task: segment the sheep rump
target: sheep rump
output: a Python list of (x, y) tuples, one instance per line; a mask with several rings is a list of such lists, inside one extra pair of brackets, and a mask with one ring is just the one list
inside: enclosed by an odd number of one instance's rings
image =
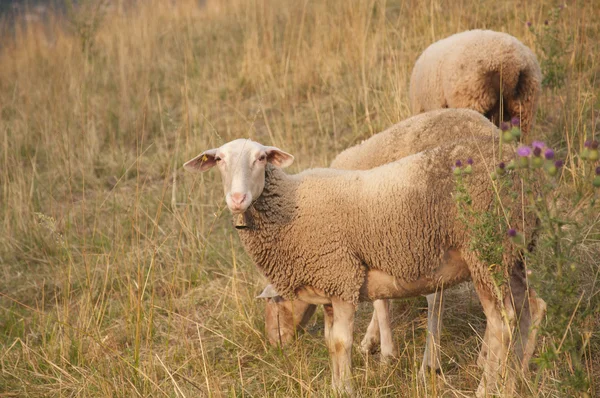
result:
[(542, 79), (541, 70), (535, 54), (526, 46), (513, 36), (504, 33), (487, 30), (471, 30), (455, 34), (432, 44), (417, 59), (411, 76), (409, 97), (413, 114), (441, 108), (471, 108), (484, 115), (494, 123), (499, 123), (502, 111), (504, 122), (515, 116), (521, 118), (521, 127), (525, 137), (533, 126)]

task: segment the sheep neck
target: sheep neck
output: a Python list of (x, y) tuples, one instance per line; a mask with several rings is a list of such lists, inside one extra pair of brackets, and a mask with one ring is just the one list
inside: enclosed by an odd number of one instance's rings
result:
[(292, 221), (295, 211), (295, 207), (294, 203), (296, 192), (299, 182), (297, 178), (286, 174), (281, 170), (268, 164), (265, 173), (265, 186), (261, 195), (244, 214), (244, 220), (248, 227), (238, 230), (244, 237), (256, 234), (261, 235), (271, 235), (277, 232)]

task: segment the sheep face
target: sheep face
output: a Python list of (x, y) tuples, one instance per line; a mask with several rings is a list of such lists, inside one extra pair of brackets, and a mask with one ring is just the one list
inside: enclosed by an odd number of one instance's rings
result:
[(227, 206), (233, 214), (239, 214), (245, 212), (262, 193), (265, 183), (265, 169), (267, 162), (282, 168), (289, 166), (293, 161), (293, 156), (273, 146), (266, 146), (248, 139), (237, 139), (217, 148), (209, 149), (184, 164), (185, 169), (192, 172), (206, 171), (217, 165), (221, 175)]
[(265, 329), (269, 342), (274, 346), (287, 344), (294, 338), (298, 329), (304, 327), (315, 312), (316, 306), (300, 300), (289, 301), (278, 295), (278, 294), (271, 285), (267, 285), (261, 294), (256, 298), (262, 298), (266, 299), (265, 314)]

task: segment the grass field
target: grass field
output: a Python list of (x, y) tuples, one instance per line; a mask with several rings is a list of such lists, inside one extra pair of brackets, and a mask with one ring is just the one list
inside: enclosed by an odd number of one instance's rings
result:
[[(268, 346), (264, 333), (263, 302), (254, 299), (266, 282), (241, 247), (226, 210), (218, 173), (187, 175), (180, 166), (201, 151), (244, 136), (284, 149), (297, 157), (291, 172), (328, 164), (340, 151), (409, 116), (408, 84), (414, 60), (431, 43), (459, 31), (482, 27), (510, 33), (534, 50), (543, 63), (545, 75), (557, 77), (545, 87), (532, 137), (547, 141), (567, 162), (558, 187), (564, 209), (577, 219), (582, 174), (589, 173), (575, 158), (587, 140), (598, 137), (600, 94), (600, 7), (592, 1), (569, 1), (562, 11), (552, 1), (398, 0), (314, 1), (234, 0), (209, 2), (149, 0), (125, 7), (87, 1), (79, 8), (41, 23), (17, 24), (13, 33), (5, 26), (0, 63), (0, 397), (50, 396), (297, 397), (331, 395), (328, 355), (323, 339), (321, 309), (306, 333), (284, 350)], [(426, 307), (425, 299), (398, 301), (393, 304), (394, 336), (401, 355), (393, 366), (380, 366), (377, 355), (365, 358), (357, 348), (369, 321), (370, 305), (361, 305), (355, 333), (355, 384), (365, 397), (396, 396), (408, 397), (473, 396), (481, 373), (475, 364), (485, 321), (477, 300), (466, 287), (450, 295), (442, 343), (444, 374), (425, 386), (416, 378), (425, 341)], [(600, 313), (593, 306), (600, 294), (598, 275), (600, 268), (599, 205), (572, 228), (566, 228), (565, 241), (576, 239), (572, 292), (579, 306), (550, 311), (572, 320), (566, 328), (541, 334), (540, 352), (555, 346), (554, 354), (520, 383), (519, 395), (541, 397), (600, 396)], [(580, 336), (581, 359), (561, 350), (566, 337)], [(537, 278), (538, 290), (545, 299), (557, 293), (544, 288), (549, 280)], [(538, 256), (540, 267), (553, 263), (547, 250)], [(588, 310), (581, 318), (575, 310)]]

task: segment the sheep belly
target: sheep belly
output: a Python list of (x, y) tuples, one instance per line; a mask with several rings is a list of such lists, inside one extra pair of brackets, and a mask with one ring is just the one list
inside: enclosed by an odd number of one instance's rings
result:
[(431, 275), (421, 277), (413, 281), (406, 281), (379, 270), (369, 269), (365, 276), (365, 280), (360, 290), (360, 301), (371, 301), (379, 299), (404, 298), (430, 294), (444, 287), (449, 287), (470, 279), (470, 275), (467, 265), (456, 250), (451, 249), (445, 252), (443, 261), (441, 266), (436, 269)]

